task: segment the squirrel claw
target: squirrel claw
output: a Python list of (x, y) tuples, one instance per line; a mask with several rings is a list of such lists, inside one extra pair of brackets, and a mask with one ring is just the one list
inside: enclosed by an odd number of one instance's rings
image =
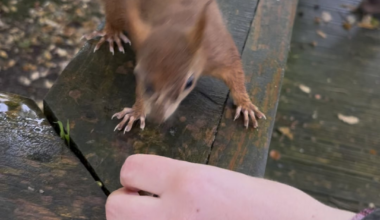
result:
[(262, 118), (266, 119), (265, 115), (261, 112), (259, 110), (256, 106), (251, 103), (248, 104), (250, 105), (240, 105), (237, 107), (234, 119), (234, 121), (239, 118), (240, 114), (243, 113), (244, 117), (244, 126), (247, 130), (248, 129), (249, 123), (249, 119), (250, 117), (254, 128), (258, 128), (258, 124), (257, 119), (262, 119)]
[(123, 53), (125, 53), (124, 46), (123, 48), (122, 42), (126, 43), (127, 44), (131, 44), (130, 40), (120, 31), (115, 31), (111, 33), (107, 33), (107, 32), (103, 30), (101, 31), (95, 31), (89, 34), (83, 35), (80, 40), (84, 39), (88, 40), (92, 39), (96, 37), (101, 37), (101, 38), (94, 48), (94, 52), (95, 52), (103, 45), (105, 41), (107, 41), (109, 45), (109, 50), (114, 56), (114, 43), (116, 42), (119, 51)]
[(125, 126), (123, 134), (124, 133), (129, 132), (132, 128), (135, 121), (140, 120), (140, 129), (143, 130), (144, 130), (145, 126), (145, 116), (144, 116), (139, 112), (141, 111), (136, 110), (133, 108), (124, 108), (122, 111), (114, 114), (111, 119), (112, 119), (115, 117), (117, 117), (119, 119), (123, 118), (123, 120), (115, 127), (114, 131), (119, 130), (123, 130), (121, 129)]

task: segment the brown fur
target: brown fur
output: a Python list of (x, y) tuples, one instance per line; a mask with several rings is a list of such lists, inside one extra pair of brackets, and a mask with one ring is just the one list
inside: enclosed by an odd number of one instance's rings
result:
[(201, 75), (208, 74), (223, 80), (229, 87), (236, 104), (248, 110), (258, 109), (251, 102), (245, 88), (244, 81), (244, 74), (238, 51), (223, 22), (217, 3), (213, 0), (104, 0), (106, 12), (106, 31), (110, 32), (123, 30), (127, 32), (137, 55), (137, 65), (135, 70), (137, 79), (136, 104), (140, 110), (148, 114), (154, 112), (158, 121), (164, 121), (193, 88), (188, 91), (184, 91), (184, 87), (191, 73), (194, 73), (194, 84)]

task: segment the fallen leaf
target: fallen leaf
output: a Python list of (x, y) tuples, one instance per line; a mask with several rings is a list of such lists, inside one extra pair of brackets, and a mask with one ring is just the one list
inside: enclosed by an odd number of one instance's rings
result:
[(33, 72), (30, 77), (31, 80), (34, 81), (40, 78), (40, 76), (39, 72)]
[(50, 89), (54, 83), (50, 82), (52, 81), (46, 80), (45, 80), (44, 84), (45, 88)]
[(359, 123), (359, 119), (357, 117), (353, 116), (346, 116), (342, 114), (339, 113), (338, 116), (339, 119), (344, 122), (348, 124), (352, 124), (351, 125)]
[(0, 50), (0, 57), (1, 57), (5, 59), (9, 58), (8, 57), (8, 53), (7, 55), (6, 51), (2, 50)]
[(271, 150), (270, 153), (270, 157), (274, 160), (279, 160), (281, 158), (281, 154), (277, 151), (275, 150)]
[(44, 58), (48, 60), (51, 60), (52, 58), (52, 56), (50, 52), (49, 51), (45, 51), (44, 54)]
[(347, 22), (344, 22), (343, 25), (342, 25), (345, 30), (350, 30), (352, 27), (352, 25)]
[(35, 71), (37, 68), (37, 66), (30, 64), (26, 64), (23, 66), (23, 70), (26, 71)]
[(319, 30), (317, 30), (317, 34), (321, 37), (323, 38), (327, 38), (327, 36), (323, 31)]
[(316, 111), (315, 110), (312, 116), (313, 119), (317, 119), (318, 117), (318, 112)]
[(346, 21), (351, 25), (355, 24), (356, 22), (356, 17), (354, 15), (350, 15), (346, 17)]
[(291, 131), (289, 127), (279, 127), (278, 129), (282, 134), (286, 136), (291, 140), (293, 140), (294, 137), (292, 132)]
[(27, 77), (23, 76), (22, 76), (18, 78), (18, 80), (21, 84), (25, 86), (29, 86), (31, 83), (31, 82)]
[(377, 151), (373, 149), (372, 149), (368, 152), (373, 155), (377, 155)]
[(362, 20), (358, 23), (358, 27), (366, 29), (374, 29), (378, 27), (379, 25), (379, 24), (378, 20), (373, 18), (371, 15), (366, 15), (368, 16), (364, 16)]
[(327, 23), (331, 21), (332, 19), (332, 17), (330, 13), (328, 12), (324, 12), (326, 11), (322, 12), (322, 13), (321, 17), (323, 21)]
[(16, 63), (16, 61), (12, 59), (13, 60), (9, 60), (7, 67), (9, 68), (14, 66)]
[(299, 85), (300, 90), (308, 94), (311, 92), (311, 89), (308, 87), (302, 84)]
[(66, 50), (59, 48), (58, 49), (57, 47), (56, 52), (60, 57), (66, 57), (68, 54)]
[(311, 46), (316, 47), (318, 45), (316, 41), (312, 41), (310, 44)]

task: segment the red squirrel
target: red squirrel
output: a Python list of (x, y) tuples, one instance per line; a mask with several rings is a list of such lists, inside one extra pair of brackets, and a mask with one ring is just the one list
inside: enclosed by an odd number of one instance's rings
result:
[[(125, 52), (122, 43), (130, 43), (136, 54), (136, 65), (134, 71), (136, 78), (136, 101), (132, 108), (125, 108), (112, 116), (122, 120), (114, 129), (122, 130), (125, 125), (124, 133), (130, 131), (135, 121), (140, 120), (140, 128), (144, 130), (147, 114), (156, 122), (162, 123), (173, 114), (181, 102), (194, 88), (201, 75), (209, 75), (223, 80), (230, 90), (237, 108), (234, 121), (242, 114), (244, 115), (244, 125), (247, 129), (251, 119), (254, 128), (258, 127), (257, 119), (265, 119), (265, 115), (251, 102), (245, 87), (245, 77), (239, 53), (234, 42), (223, 21), (221, 13), (215, 0), (103, 0), (105, 8), (106, 20), (104, 29), (84, 36), (87, 40), (99, 36), (100, 40), (95, 47), (94, 53), (106, 40), (109, 44), (109, 49), (113, 55), (115, 42), (120, 52)], [(123, 34), (124, 30), (128, 33), (128, 38)]]

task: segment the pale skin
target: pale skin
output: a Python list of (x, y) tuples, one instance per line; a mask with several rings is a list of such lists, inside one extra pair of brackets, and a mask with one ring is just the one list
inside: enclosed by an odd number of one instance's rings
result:
[[(135, 155), (128, 157), (121, 170), (120, 179), (123, 188), (115, 191), (108, 198), (106, 205), (106, 212), (107, 220), (191, 220), (287, 220), (351, 220), (355, 215), (354, 213), (329, 207), (317, 201), (301, 191), (283, 184), (263, 179), (251, 177), (238, 173), (210, 166), (190, 163), (153, 155)], [(141, 196), (136, 192), (141, 190), (158, 195), (158, 197), (146, 196)]]

